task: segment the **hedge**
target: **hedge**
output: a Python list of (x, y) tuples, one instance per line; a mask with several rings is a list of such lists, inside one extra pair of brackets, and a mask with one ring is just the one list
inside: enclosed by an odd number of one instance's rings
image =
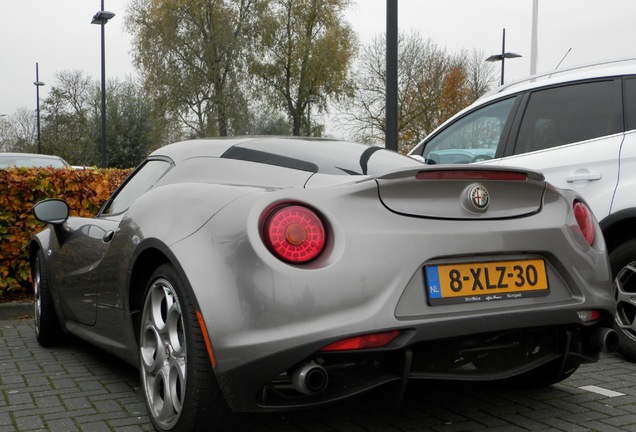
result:
[(0, 169), (0, 299), (7, 293), (12, 291), (23, 292), (29, 290), (31, 279), (28, 255), (28, 246), (31, 235), (45, 227), (33, 217), (32, 209), (35, 203), (46, 198), (63, 198), (69, 205), (72, 215), (86, 217), (94, 216), (109, 196), (131, 171), (130, 169), (89, 169), (19, 168)]

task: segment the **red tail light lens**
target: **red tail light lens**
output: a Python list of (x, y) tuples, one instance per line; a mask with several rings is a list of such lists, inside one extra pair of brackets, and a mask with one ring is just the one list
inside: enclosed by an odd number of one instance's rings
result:
[(574, 212), (575, 217), (578, 225), (585, 239), (590, 246), (593, 243), (595, 234), (595, 229), (592, 215), (590, 210), (583, 202), (579, 201), (575, 201), (573, 206)]
[(363, 335), (339, 341), (326, 346), (319, 351), (333, 351), (358, 350), (376, 348), (382, 347), (387, 345), (397, 337), (401, 332), (397, 330), (387, 332)]
[(309, 262), (318, 256), (325, 247), (326, 239), (325, 229), (318, 215), (310, 209), (299, 205), (289, 205), (282, 207), (278, 207), (274, 209), (265, 217), (262, 234), (265, 245), (279, 258), (284, 261), (297, 264)]

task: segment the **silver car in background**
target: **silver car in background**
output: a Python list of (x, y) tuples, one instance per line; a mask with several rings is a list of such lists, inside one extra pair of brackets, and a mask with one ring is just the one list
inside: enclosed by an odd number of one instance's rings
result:
[(277, 137), (236, 137), (180, 142), (155, 151), (129, 177), (94, 218), (70, 217), (64, 200), (38, 202), (33, 212), (47, 227), (31, 239), (30, 250), (35, 292), (37, 340), (46, 347), (61, 342), (63, 333), (72, 333), (139, 367), (147, 410), (156, 430), (227, 430), (233, 412), (286, 410), (327, 404), (391, 382), (398, 399), (408, 379), (510, 380), (523, 385), (548, 385), (566, 379), (583, 363), (598, 361), (599, 351), (615, 347), (610, 273), (603, 235), (581, 196), (552, 187), (539, 173), (525, 169), (459, 165), (426, 165), (385, 149), (341, 141)]
[(65, 160), (58, 156), (41, 154), (25, 153), (8, 153), (0, 152), (0, 169), (4, 169), (13, 167), (36, 168), (40, 167), (63, 168), (71, 167)]

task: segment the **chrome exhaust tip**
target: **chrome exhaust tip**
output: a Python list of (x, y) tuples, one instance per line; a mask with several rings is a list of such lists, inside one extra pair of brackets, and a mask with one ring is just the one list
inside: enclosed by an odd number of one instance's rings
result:
[(306, 362), (298, 365), (291, 369), (288, 374), (295, 389), (300, 392), (306, 395), (311, 395), (319, 393), (325, 390), (328, 384), (328, 373), (324, 368), (313, 362)]
[(590, 338), (591, 347), (598, 351), (604, 351), (609, 352), (614, 351), (618, 348), (619, 342), (619, 337), (617, 332), (612, 329), (608, 328), (597, 328), (592, 331)]

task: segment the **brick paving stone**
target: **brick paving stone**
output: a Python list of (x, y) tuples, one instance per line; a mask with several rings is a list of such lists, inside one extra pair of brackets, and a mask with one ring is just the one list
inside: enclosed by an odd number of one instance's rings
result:
[(586, 426), (581, 425), (569, 422), (567, 419), (559, 418), (547, 418), (542, 420), (546, 425), (550, 426), (553, 430), (557, 431), (566, 432), (590, 432), (590, 429)]
[(47, 428), (53, 431), (62, 431), (66, 432), (79, 431), (78, 427), (73, 423), (72, 419), (66, 418), (62, 418), (62, 419), (50, 421), (46, 424)]
[(589, 428), (588, 431), (595, 432), (625, 432), (631, 430), (636, 430), (636, 429), (630, 429), (618, 428), (614, 426), (609, 425), (602, 422), (594, 421), (596, 422), (590, 422), (587, 424)]

